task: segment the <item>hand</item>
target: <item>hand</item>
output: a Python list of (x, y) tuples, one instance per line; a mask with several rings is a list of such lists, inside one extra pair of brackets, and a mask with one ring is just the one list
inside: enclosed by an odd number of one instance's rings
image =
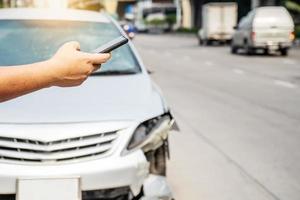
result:
[(63, 45), (49, 61), (51, 66), (48, 70), (53, 78), (53, 85), (56, 86), (64, 87), (77, 86), (83, 83), (88, 77), (91, 73), (99, 69), (100, 66), (108, 60), (110, 59), (111, 55), (109, 54), (92, 54), (88, 53), (80, 52), (80, 46), (78, 42), (68, 42)]

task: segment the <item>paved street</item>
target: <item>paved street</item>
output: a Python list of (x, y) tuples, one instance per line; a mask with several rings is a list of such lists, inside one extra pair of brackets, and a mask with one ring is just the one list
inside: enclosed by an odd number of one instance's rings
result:
[(153, 71), (152, 77), (158, 83), (172, 108), (181, 130), (180, 132), (173, 132), (171, 138), (171, 160), (169, 164), (168, 179), (177, 200), (300, 200), (300, 50), (292, 50), (289, 57), (273, 56), (259, 56), (231, 55), (228, 47), (199, 47), (195, 37), (166, 35), (162, 36), (148, 35), (138, 35), (134, 42), (143, 58), (148, 69)]

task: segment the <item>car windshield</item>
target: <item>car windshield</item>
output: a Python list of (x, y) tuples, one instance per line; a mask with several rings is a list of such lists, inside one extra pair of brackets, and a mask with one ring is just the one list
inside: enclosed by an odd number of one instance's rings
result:
[[(51, 57), (62, 44), (69, 41), (76, 41), (80, 42), (82, 51), (91, 52), (100, 46), (121, 35), (120, 32), (114, 25), (109, 23), (89, 22), (67, 21), (34, 20), (0, 20), (0, 66), (5, 66), (26, 64), (45, 60)], [(118, 72), (115, 74), (121, 74), (123, 71), (128, 74), (128, 72), (137, 73), (141, 71), (136, 59), (128, 44), (127, 44), (114, 51), (112, 59), (107, 63), (103, 65), (100, 71), (104, 74), (109, 74), (109, 72)]]

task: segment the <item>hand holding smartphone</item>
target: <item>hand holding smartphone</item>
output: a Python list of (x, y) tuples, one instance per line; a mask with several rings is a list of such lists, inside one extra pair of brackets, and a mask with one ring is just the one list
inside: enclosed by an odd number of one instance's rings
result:
[(93, 51), (96, 53), (109, 53), (114, 50), (122, 46), (127, 43), (128, 43), (128, 39), (123, 35), (103, 45), (95, 50)]

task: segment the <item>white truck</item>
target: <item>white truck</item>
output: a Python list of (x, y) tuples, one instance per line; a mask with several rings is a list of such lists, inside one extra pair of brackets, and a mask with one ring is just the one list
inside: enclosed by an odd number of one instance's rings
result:
[(202, 10), (202, 28), (198, 32), (199, 45), (204, 45), (202, 44), (210, 45), (214, 41), (223, 42), (227, 42), (231, 41), (234, 32), (234, 28), (237, 23), (237, 4), (233, 2), (227, 3), (210, 3), (203, 5)]
[(248, 13), (248, 15), (242, 18), (237, 27), (232, 40), (231, 47), (231, 51), (233, 54), (238, 53), (238, 49), (244, 49), (246, 54), (250, 55), (256, 53), (256, 50), (263, 50), (264, 54), (275, 52), (279, 52), (283, 56), (287, 56), (289, 48), (291, 47), (293, 42), (295, 38), (295, 34), (294, 29), (295, 28), (293, 20), (290, 14), (285, 7), (277, 6), (267, 6), (257, 8)]

